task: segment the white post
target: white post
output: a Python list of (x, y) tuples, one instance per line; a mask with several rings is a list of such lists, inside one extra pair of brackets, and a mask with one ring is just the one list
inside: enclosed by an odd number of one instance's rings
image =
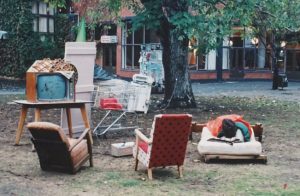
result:
[[(223, 69), (229, 69), (229, 48), (223, 48), (223, 52), (222, 65)], [(229, 45), (229, 38), (227, 37), (225, 38), (224, 38), (223, 42), (223, 46), (226, 47), (230, 46)]]
[[(65, 46), (65, 60), (73, 64), (76, 68), (78, 72), (78, 80), (76, 86), (76, 100), (84, 100), (91, 101), (91, 94), (94, 88), (93, 83), (94, 66), (95, 62), (96, 54), (96, 42), (67, 42)], [(74, 135), (83, 131), (85, 127), (82, 118), (81, 114), (80, 109), (71, 109), (72, 123), (72, 127)], [(65, 110), (62, 110), (61, 125), (66, 131), (68, 126), (67, 123), (67, 119)], [(87, 104), (86, 109), (90, 121), (91, 111), (91, 106)], [(91, 120), (90, 123), (91, 125)]]
[(206, 56), (206, 66), (207, 70), (216, 70), (216, 51), (214, 50), (210, 51)]
[(265, 60), (266, 54), (266, 48), (264, 44), (265, 42), (266, 44), (266, 33), (264, 32), (261, 34), (264, 36), (261, 36), (261, 40), (259, 41), (258, 48), (258, 68), (264, 68), (265, 66), (265, 62), (266, 58)]

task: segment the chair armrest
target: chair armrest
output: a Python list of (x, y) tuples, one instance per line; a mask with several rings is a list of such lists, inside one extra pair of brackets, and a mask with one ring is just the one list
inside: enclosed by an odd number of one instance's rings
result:
[(152, 140), (146, 137), (139, 129), (135, 129), (136, 138), (141, 140), (147, 143), (148, 144), (152, 144)]
[(192, 132), (201, 133), (203, 128), (204, 127), (208, 124), (204, 123), (200, 123), (192, 122), (191, 131)]
[(90, 130), (89, 128), (86, 128), (83, 133), (82, 133), (78, 139), (76, 139), (76, 143), (75, 143), (71, 146), (69, 150), (71, 151), (76, 145), (77, 145), (86, 137)]
[(258, 137), (258, 141), (261, 142), (262, 142), (263, 131), (263, 127), (261, 123), (256, 123), (255, 125), (251, 125), (252, 128), (254, 133), (255, 137)]

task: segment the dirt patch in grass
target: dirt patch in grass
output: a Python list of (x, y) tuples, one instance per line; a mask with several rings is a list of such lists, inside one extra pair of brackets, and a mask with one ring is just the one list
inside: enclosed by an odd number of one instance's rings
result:
[[(150, 127), (155, 114), (162, 113), (189, 113), (193, 115), (193, 120), (199, 122), (205, 122), (220, 115), (233, 113), (244, 115), (244, 118), (252, 123), (259, 122), (264, 124), (263, 150), (268, 157), (267, 165), (250, 162), (225, 162), (208, 164), (201, 162), (196, 146), (200, 138), (200, 134), (193, 134), (193, 140), (189, 142), (184, 168), (184, 178), (178, 180), (176, 167), (158, 168), (154, 170), (153, 176), (155, 180), (147, 181), (146, 168), (141, 165), (136, 173), (134, 169), (134, 161), (132, 157), (113, 158), (110, 154), (110, 144), (125, 141), (134, 141), (133, 131), (109, 133), (106, 139), (96, 139), (93, 146), (94, 164), (93, 168), (88, 167), (88, 163), (77, 175), (71, 175), (52, 172), (45, 172), (40, 169), (37, 154), (31, 151), (30, 133), (25, 129), (19, 146), (14, 146), (15, 133), (21, 106), (11, 103), (11, 100), (25, 98), (16, 95), (12, 96), (0, 96), (0, 155), (1, 159), (0, 166), (0, 195), (118, 195), (221, 195), (300, 195), (300, 189), (300, 133), (299, 126), (300, 107), (298, 103), (269, 100), (262, 98), (216, 97), (197, 97), (198, 108), (189, 109), (177, 109), (159, 110), (152, 105), (149, 114), (139, 116), (139, 127)], [(60, 110), (42, 111), (42, 120), (56, 123), (60, 123)], [(93, 109), (91, 124), (95, 125), (104, 113)], [(34, 120), (33, 110), (29, 110), (26, 123)], [(160, 100), (161, 96), (154, 96), (152, 102), (155, 103)]]

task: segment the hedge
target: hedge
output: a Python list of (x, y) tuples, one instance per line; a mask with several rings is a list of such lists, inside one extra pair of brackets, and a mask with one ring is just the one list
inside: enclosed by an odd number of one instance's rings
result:
[(55, 15), (55, 32), (52, 38), (48, 37), (43, 41), (41, 41), (39, 33), (33, 31), (33, 22), (34, 16), (31, 11), (32, 9), (32, 4), (33, 0), (0, 0), (0, 30), (9, 32), (9, 39), (5, 40), (0, 40), (0, 76), (6, 76), (20, 78), (24, 78), (27, 69), (32, 65), (35, 60), (46, 58), (62, 58), (64, 53), (64, 42), (70, 28), (67, 16), (63, 15)]

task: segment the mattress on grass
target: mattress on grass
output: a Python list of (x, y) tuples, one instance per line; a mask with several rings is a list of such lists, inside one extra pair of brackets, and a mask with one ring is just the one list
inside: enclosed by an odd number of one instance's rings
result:
[(235, 143), (232, 144), (214, 141), (206, 141), (211, 138), (216, 138), (211, 133), (207, 127), (204, 127), (202, 133), (200, 142), (198, 144), (198, 152), (202, 155), (213, 154), (234, 155), (260, 155), (262, 152), (262, 148), (261, 143), (255, 140), (255, 138), (253, 130), (251, 130), (252, 132), (251, 137), (249, 142)]

